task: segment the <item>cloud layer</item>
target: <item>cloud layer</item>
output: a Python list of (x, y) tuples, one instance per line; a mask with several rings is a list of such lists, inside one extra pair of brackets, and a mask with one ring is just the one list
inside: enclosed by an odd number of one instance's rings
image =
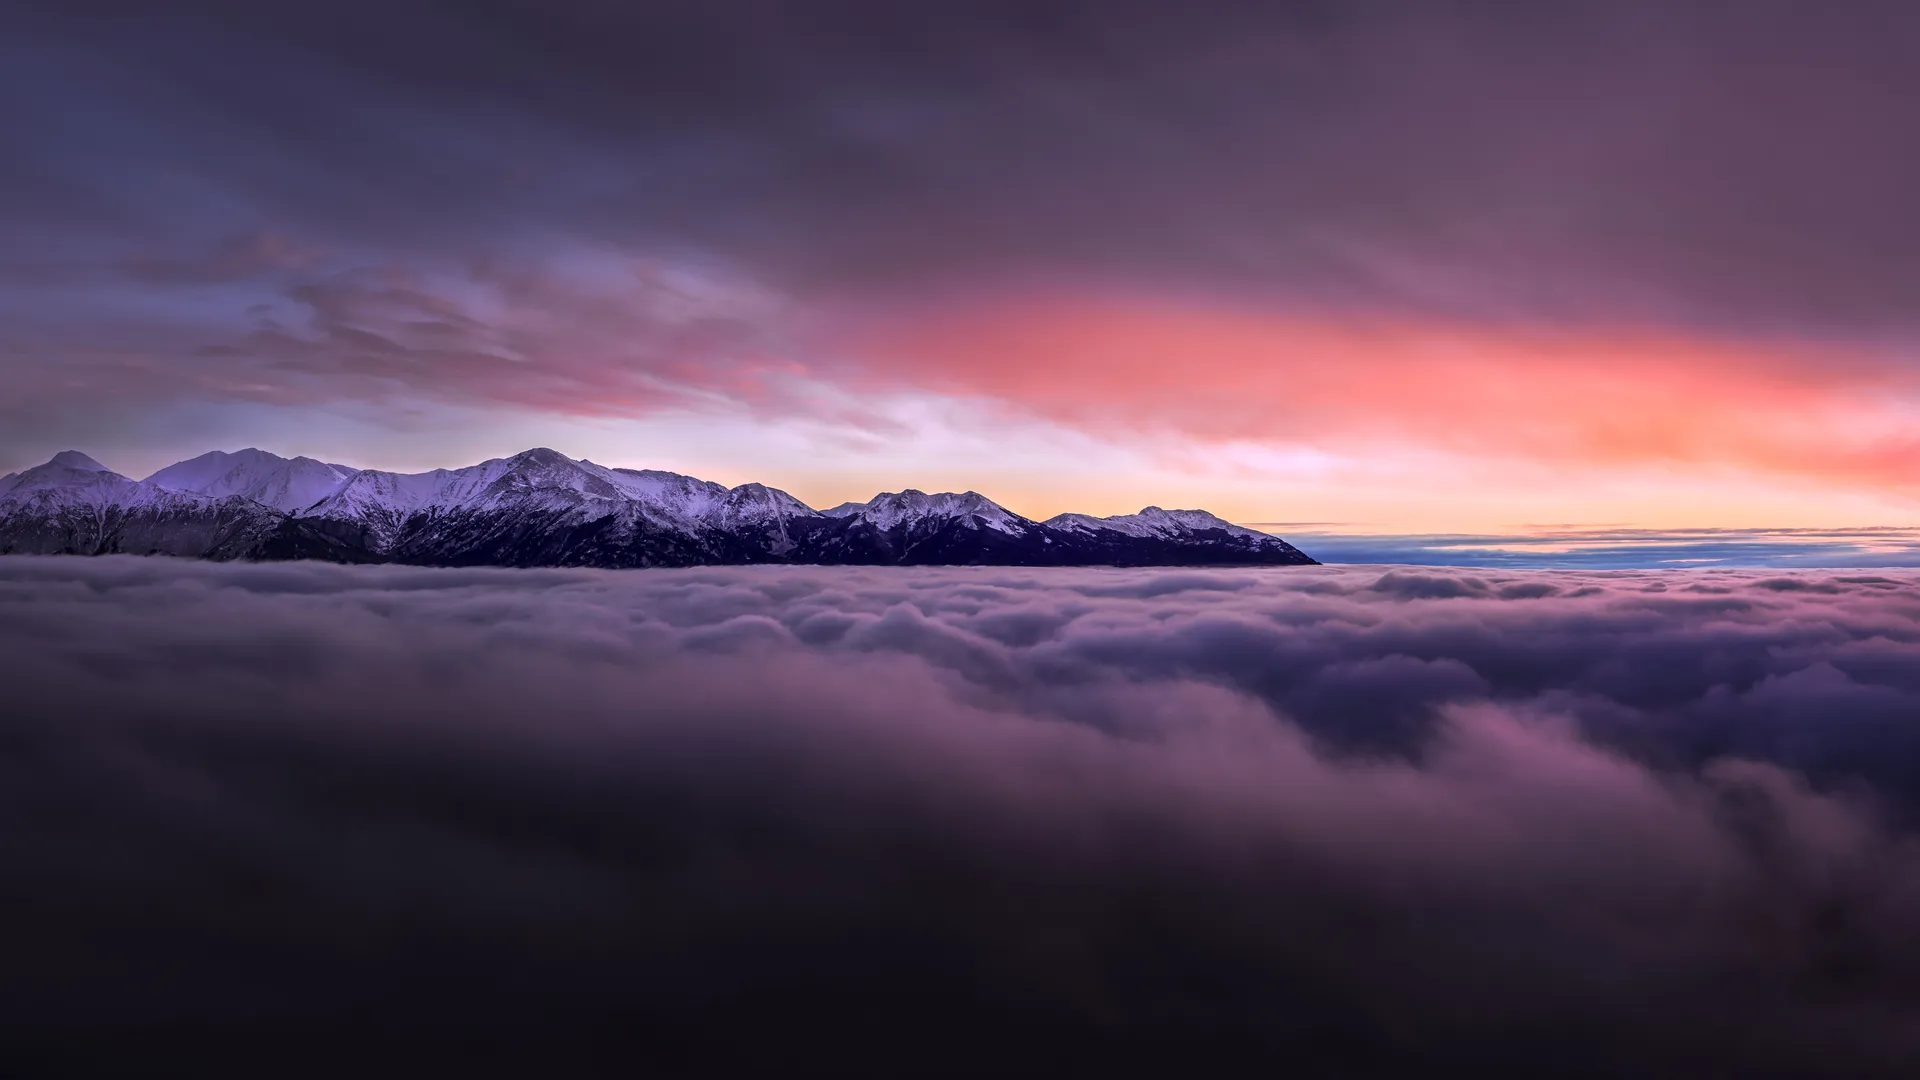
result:
[(137, 1054), (320, 1070), (370, 1051), (454, 1063), (711, 1072), (816, 1062), (843, 1073), (1276, 1068), (1303, 1075), (1400, 1075), (1416, 1065), (1469, 1067), (1484, 1075), (1897, 1075), (1920, 1049), (1920, 855), (1908, 826), (1920, 804), (1920, 581), (1911, 574), (1523, 573), (1331, 569), (1267, 572), (742, 569), (628, 573), (460, 571), (23, 558), (0, 561), (0, 815), (0, 999), (10, 1051), (52, 1064), (122, 1065)]
[[(325, 245), (403, 243), (416, 252), (468, 249), (478, 222), (721, 253), (785, 290), (1068, 279), (1274, 287), (1297, 297), (1489, 315), (1665, 315), (1834, 329), (1912, 327), (1911, 222), (1899, 211), (1920, 158), (1889, 134), (1910, 120), (1916, 79), (1906, 59), (1920, 26), (1907, 4), (1865, 0), (1831, 12), (1766, 0), (1731, 14), (1709, 2), (1534, 5), (1385, 2), (1357, 4), (1005, 2), (927, 5), (909, 14), (878, 0), (838, 0), (800, 10), (760, 0), (685, 5), (479, 3), (454, 12), (423, 0), (263, 6), (215, 0), (168, 6), (94, 0), (9, 14), (10, 79), (68, 105), (18, 111), (5, 122), (7, 219), (152, 236), (253, 216), (321, 230)], [(154, 251), (134, 266), (205, 281), (288, 260), (285, 249), (242, 258), (201, 234), (197, 271)], [(114, 177), (114, 160), (170, 167), (156, 187)], [(97, 136), (114, 128), (125, 137), (107, 154)]]
[(1321, 561), (1333, 564), (1408, 564), (1515, 569), (1695, 569), (1717, 567), (1804, 569), (1920, 566), (1920, 530), (1895, 527), (1840, 529), (1732, 529), (1536, 528), (1517, 535), (1405, 535), (1317, 532), (1324, 524), (1251, 523), (1284, 534)]

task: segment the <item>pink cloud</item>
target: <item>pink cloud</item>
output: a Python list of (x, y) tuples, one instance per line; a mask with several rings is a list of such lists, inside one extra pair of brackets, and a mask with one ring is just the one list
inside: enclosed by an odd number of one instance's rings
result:
[(1390, 442), (1458, 453), (1604, 466), (1666, 462), (1726, 466), (1904, 489), (1920, 485), (1920, 438), (1910, 434), (1911, 403), (1920, 403), (1920, 377), (1876, 363), (1870, 354), (1776, 344), (1715, 341), (1671, 333), (1534, 330), (1402, 320), (1331, 320), (1141, 298), (1035, 297), (863, 317), (838, 328), (838, 342), (858, 363), (852, 378), (869, 387), (907, 385), (999, 401), (1015, 409), (1095, 430), (1162, 431), (1201, 441), (1251, 440), (1353, 447)]

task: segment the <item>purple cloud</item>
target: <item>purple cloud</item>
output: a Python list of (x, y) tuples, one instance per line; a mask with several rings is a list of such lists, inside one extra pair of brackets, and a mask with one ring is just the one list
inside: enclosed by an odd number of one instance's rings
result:
[(1920, 978), (1920, 850), (1915, 844), (1920, 584), (1911, 574), (1774, 576), (1733, 572), (1552, 575), (1319, 569), (1265, 572), (739, 569), (623, 573), (464, 571), (24, 558), (0, 560), (0, 814), (21, 825), (0, 839), (0, 996), (19, 1050), (57, 1064), (110, 1064), (130, 1046), (191, 1062), (299, 1047), (304, 1066), (377, 1050), (434, 1052), (441, 1063), (572, 1063), (712, 1074), (773, 1066), (798, 1054), (848, 1073), (966, 1072), (1006, 1061), (1116, 1073), (1282, 1062), (1299, 1075), (1387, 1074), (1449, 1065), (1487, 1075), (1899, 1075), (1916, 1051), (1911, 995)]
[[(848, 388), (952, 389), (953, 373), (908, 355), (850, 358), (814, 325), (995, 297), (1045, 295), (1345, 322), (1623, 332), (1686, 340), (1764, 342), (1733, 365), (1764, 389), (1780, 372), (1842, 369), (1869, 403), (1910, 385), (1920, 233), (1907, 209), (1920, 161), (1912, 146), (1920, 24), (1910, 4), (1865, 0), (1831, 10), (1793, 3), (1436, 4), (1092, 3), (1081, 0), (901, 5), (855, 0), (806, 7), (733, 0), (692, 5), (484, 4), (454, 11), (424, 0), (262, 5), (210, 0), (160, 6), (105, 1), (0, 14), (0, 88), (26, 106), (0, 117), (0, 227), (10, 239), (0, 348), (20, 405), (0, 416), (16, 432), (53, 409), (113, 429), (103, 398), (313, 404), (396, 399), (635, 413), (717, 396), (812, 416), (831, 405), (781, 388), (768, 354)], [(687, 320), (650, 318), (649, 299), (574, 287), (539, 298), (553, 319), (502, 318), (461, 282), (386, 306), (338, 273), (434, 274), (469, 265), (544, 266), (611, 252), (698, 269), (780, 299), (781, 308)], [(1285, 395), (1203, 357), (1188, 361), (1195, 384), (1225, 391), (1162, 403), (1150, 418), (1179, 421), (1196, 400), (1216, 414)], [(1853, 475), (1905, 474), (1912, 447), (1829, 437), (1769, 450), (1769, 466), (1837, 453)]]

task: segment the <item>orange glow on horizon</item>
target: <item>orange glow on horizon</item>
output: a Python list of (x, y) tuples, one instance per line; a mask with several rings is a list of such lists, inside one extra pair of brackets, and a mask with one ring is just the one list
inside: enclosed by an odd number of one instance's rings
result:
[(860, 378), (876, 387), (908, 382), (926, 390), (989, 399), (1012, 409), (1092, 431), (1114, 428), (1212, 443), (1236, 441), (1312, 447), (1365, 456), (1382, 446), (1468, 459), (1517, 460), (1576, 473), (1656, 467), (1725, 471), (1905, 495), (1920, 489), (1920, 386), (1864, 357), (1646, 333), (1596, 334), (1395, 323), (1348, 323), (1154, 303), (1066, 299), (986, 304), (863, 320), (840, 344), (864, 363)]

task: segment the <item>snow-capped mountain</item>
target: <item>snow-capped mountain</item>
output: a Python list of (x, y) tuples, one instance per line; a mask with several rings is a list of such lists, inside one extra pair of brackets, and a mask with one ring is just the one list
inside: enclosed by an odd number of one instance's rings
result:
[(876, 529), (884, 531), (906, 523), (937, 521), (953, 521), (971, 529), (987, 528), (1011, 535), (1022, 535), (1032, 523), (996, 504), (976, 492), (927, 494), (915, 489), (908, 489), (899, 493), (881, 493), (865, 503), (844, 503), (826, 512), (830, 516), (856, 519)]
[(336, 491), (293, 517), (378, 556), (398, 561), (461, 564), (632, 566), (781, 561), (798, 547), (791, 525), (797, 520), (825, 520), (791, 495), (753, 483), (734, 488), (673, 473), (610, 468), (542, 448), (460, 469), (407, 475), (366, 469), (345, 480)]
[[(1232, 524), (1203, 510), (1167, 510), (1151, 505), (1136, 514), (1098, 518), (1080, 514), (1061, 514), (1044, 522), (1045, 527), (1070, 536), (1095, 550), (1119, 553), (1119, 557), (1143, 544), (1164, 544), (1195, 557), (1196, 561), (1232, 562), (1241, 553), (1256, 561), (1278, 544), (1297, 555), (1298, 551), (1270, 534)], [(1216, 556), (1209, 561), (1197, 558), (1204, 551)]]
[(231, 453), (215, 451), (167, 467), (147, 477), (145, 482), (178, 491), (221, 497), (239, 495), (290, 514), (306, 508), (331, 494), (358, 470), (302, 457), (288, 459), (253, 448)]
[(1039, 524), (1014, 513), (975, 492), (927, 494), (912, 488), (898, 493), (882, 493), (864, 503), (844, 503), (825, 512), (836, 524), (817, 539), (817, 562), (929, 564), (1050, 564), (1071, 561), (1069, 548), (1060, 544)]
[(785, 492), (754, 483), (730, 487), (670, 472), (612, 468), (540, 448), (467, 467), (410, 474), (352, 468), (255, 450), (201, 455), (136, 482), (70, 450), (43, 465), (0, 479), (0, 552), (161, 553), (216, 558), (311, 558), (435, 565), (675, 566), (737, 563), (1067, 565), (1298, 564), (1313, 561), (1278, 538), (1230, 524), (1204, 511), (1149, 509), (1107, 519), (1071, 514), (1036, 523), (974, 492), (930, 494), (910, 489), (818, 512)]
[(0, 553), (159, 554), (219, 558), (270, 557), (351, 557), (351, 553), (330, 554), (299, 543), (302, 530), (273, 508), (241, 496), (220, 497), (184, 492), (117, 474), (78, 451), (64, 451), (46, 463), (10, 476), (0, 483)]
[(184, 510), (198, 505), (202, 501), (129, 479), (110, 470), (79, 451), (63, 451), (44, 464), (9, 476), (0, 490), (0, 503), (44, 514), (69, 513), (101, 514), (115, 507), (128, 511), (156, 507)]
[(1205, 511), (1191, 510), (1166, 511), (1156, 506), (1150, 506), (1135, 514), (1097, 518), (1082, 514), (1066, 513), (1047, 520), (1045, 524), (1051, 527), (1084, 532), (1113, 531), (1136, 537), (1180, 538), (1196, 531), (1217, 530), (1250, 538), (1269, 538), (1267, 534), (1231, 524)]

